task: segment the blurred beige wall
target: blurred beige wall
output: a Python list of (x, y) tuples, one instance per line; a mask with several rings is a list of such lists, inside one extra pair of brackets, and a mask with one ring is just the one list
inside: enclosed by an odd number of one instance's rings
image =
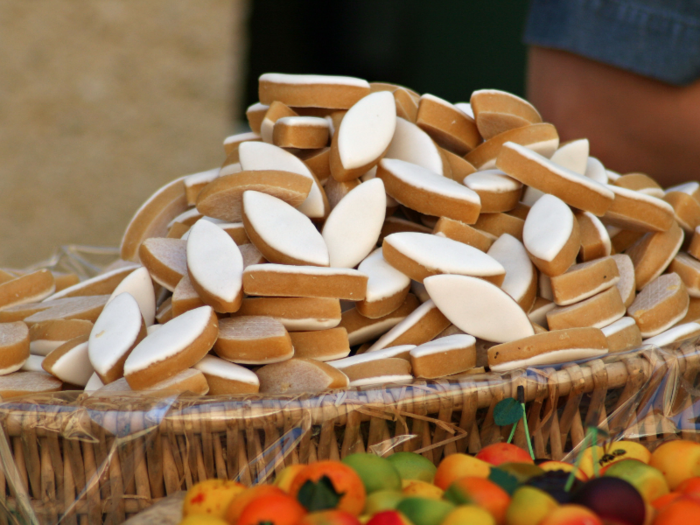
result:
[(143, 201), (162, 184), (178, 176), (215, 167), (223, 161), (222, 139), (232, 130), (232, 114), (245, 72), (247, 0), (3, 0), (0, 4), (0, 266), (20, 267), (48, 257), (59, 245), (70, 243), (117, 246), (128, 220)]

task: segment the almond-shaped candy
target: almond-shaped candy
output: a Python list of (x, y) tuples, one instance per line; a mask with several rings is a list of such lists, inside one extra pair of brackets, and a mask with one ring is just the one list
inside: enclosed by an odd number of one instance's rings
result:
[(430, 171), (415, 164), (396, 159), (385, 158), (378, 164), (377, 177), (383, 180), (388, 194), (402, 204), (413, 210), (429, 215), (440, 217), (447, 217), (472, 225), (478, 218), (481, 208), (480, 200), (477, 193), (454, 181)]
[(449, 326), (449, 321), (432, 300), (428, 300), (416, 308), (377, 340), (367, 351), (374, 352), (390, 346), (399, 346), (408, 344), (419, 345), (431, 340)]
[(614, 185), (636, 191), (657, 198), (664, 198), (665, 193), (662, 187), (653, 179), (647, 175), (642, 173), (629, 173), (618, 178), (614, 181)]
[(328, 363), (341, 371), (348, 377), (350, 387), (368, 386), (376, 384), (397, 383), (407, 383), (413, 380), (411, 373), (411, 365), (407, 355), (414, 346), (410, 345), (403, 345), (372, 352), (368, 352)]
[(463, 181), (464, 185), (474, 191), (479, 195), (481, 203), (481, 213), (492, 213), (509, 211), (516, 207), (520, 199), (522, 192), (522, 183), (508, 176), (499, 170), (483, 170), (474, 173), (464, 178)]
[(395, 159), (415, 164), (438, 175), (443, 175), (445, 170), (443, 158), (438, 147), (433, 141), (427, 133), (414, 124), (403, 119), (397, 117), (394, 134), (393, 138), (384, 158), (389, 159)]
[(610, 353), (627, 351), (641, 346), (642, 342), (642, 335), (635, 321), (632, 317), (624, 316), (613, 323), (601, 329), (606, 338)]
[(521, 145), (508, 141), (500, 150), (496, 164), (498, 168), (524, 184), (557, 197), (568, 204), (579, 209), (591, 212), (597, 216), (603, 216), (613, 203), (615, 195), (611, 189), (605, 185), (560, 166), (543, 156)]
[[(467, 334), (493, 342), (508, 342), (535, 334), (527, 315), (515, 300), (497, 286), (484, 280), (468, 276), (442, 274), (426, 278), (424, 282), (429, 295), (443, 314), (455, 325)], [(469, 297), (468, 302), (463, 299)]]
[(575, 214), (578, 223), (581, 242), (581, 247), (579, 253), (580, 261), (585, 262), (601, 257), (605, 257), (611, 255), (612, 248), (611, 239), (605, 226), (596, 216), (589, 212), (584, 211)]
[(124, 375), (131, 388), (135, 390), (143, 390), (192, 366), (208, 353), (218, 336), (218, 325), (216, 313), (211, 307), (205, 306), (185, 313), (169, 321), (161, 328), (150, 334), (135, 347), (124, 364)]
[(505, 277), (500, 287), (513, 298), (525, 311), (529, 311), (535, 301), (537, 290), (537, 271), (530, 259), (524, 245), (514, 237), (508, 234), (504, 234), (495, 241), (487, 253), (491, 257), (501, 264), (505, 270)]
[(481, 137), (474, 120), (450, 103), (440, 98), (430, 94), (423, 94), (419, 101), (416, 124), (427, 133), (441, 146), (461, 156), (465, 155), (481, 142)]
[(368, 318), (375, 319), (385, 316), (397, 309), (403, 304), (410, 288), (410, 278), (387, 262), (384, 258), (381, 249), (377, 249), (360, 263), (358, 270), (368, 276), (366, 299), (355, 304), (358, 312)]
[[(408, 294), (402, 305), (391, 313), (376, 319), (371, 319), (362, 315), (356, 308), (344, 311), (339, 326), (345, 328), (347, 332), (349, 344), (353, 346), (360, 344), (366, 343), (385, 333), (397, 325), (418, 308), (420, 303), (414, 295)], [(438, 321), (438, 326), (445, 324), (444, 316), (435, 315)]]
[(7, 375), (20, 369), (30, 356), (30, 341), (29, 330), (26, 324), (20, 321), (9, 323), (0, 323), (0, 376)]
[(551, 278), (551, 283), (555, 304), (562, 306), (569, 305), (588, 298), (617, 284), (620, 278), (616, 262), (612, 257), (605, 257), (574, 265), (564, 273)]
[(492, 282), (500, 286), (505, 276), (505, 270), (501, 264), (492, 257), (471, 246), (446, 238), (429, 234), (407, 232), (393, 234), (386, 237), (383, 242), (383, 256), (387, 262), (412, 279), (422, 283), (426, 277), (443, 273), (475, 276)]
[(294, 348), (294, 356), (315, 359), (321, 361), (330, 361), (347, 357), (350, 353), (348, 334), (345, 328), (341, 327), (331, 328), (333, 329), (302, 332), (293, 332), (289, 334)]
[(94, 372), (88, 356), (88, 335), (84, 335), (71, 340), (58, 347), (46, 356), (42, 363), (44, 370), (64, 382), (73, 385), (84, 387)]
[(559, 147), (550, 158), (552, 162), (577, 173), (581, 175), (585, 175), (587, 167), (587, 161), (589, 157), (589, 153), (590, 145), (588, 139), (579, 139), (563, 143)]
[(417, 377), (433, 379), (467, 371), (476, 365), (476, 339), (472, 336), (465, 334), (458, 334), (443, 337), (423, 344), (414, 348), (410, 351), (410, 358), (413, 374)]
[(524, 225), (523, 234), (523, 242), (534, 264), (544, 273), (550, 277), (564, 273), (575, 261), (580, 247), (580, 240), (578, 224), (571, 210), (563, 201), (552, 195), (546, 195), (537, 201), (530, 211)]
[(523, 238), (523, 232), (525, 220), (507, 213), (482, 213), (474, 224), (474, 228), (497, 238), (505, 234), (511, 235), (522, 242)]
[(45, 299), (46, 302), (69, 297), (90, 296), (112, 294), (119, 284), (139, 266), (128, 262), (126, 265), (110, 270), (105, 271), (91, 278), (82, 281), (53, 294)]
[(62, 388), (62, 381), (53, 376), (43, 372), (26, 372), (11, 374), (4, 376), (0, 376), (0, 397), (4, 400), (28, 395), (42, 393), (59, 392)]
[(274, 127), (277, 121), (285, 117), (298, 117), (298, 114), (287, 105), (279, 101), (273, 101), (270, 105), (261, 123), (261, 127), (260, 134), (263, 141), (267, 143), (273, 143), (273, 133)]
[(178, 284), (170, 297), (172, 317), (176, 317), (188, 311), (205, 305), (191, 281), (189, 275), (185, 275)]
[(519, 144), (532, 150), (547, 158), (551, 157), (559, 145), (559, 137), (555, 127), (548, 123), (540, 123), (520, 128), (510, 129), (482, 143), (466, 155), (465, 159), (479, 170), (496, 168), (496, 160), (504, 144), (508, 142)]
[(130, 293), (122, 293), (107, 304), (94, 324), (88, 340), (88, 355), (93, 368), (105, 385), (123, 377), (124, 363), (135, 346), (147, 335), (146, 326), (142, 317), (138, 303)]
[(679, 324), (655, 336), (645, 340), (643, 344), (649, 344), (663, 347), (688, 339), (696, 339), (700, 334), (700, 324), (693, 322), (688, 323)]
[(240, 250), (233, 240), (224, 231), (213, 224), (206, 221), (199, 221), (193, 227), (187, 241), (187, 265), (190, 281), (204, 303), (210, 305), (218, 312), (223, 313), (233, 312), (239, 309), (242, 299), (242, 283), (243, 261)]
[(257, 393), (260, 387), (259, 380), (256, 374), (246, 368), (216, 357), (208, 355), (196, 364), (195, 368), (203, 373), (207, 381), (209, 388), (209, 395), (227, 395), (248, 394)]
[(329, 139), (329, 125), (327, 120), (319, 117), (295, 116), (287, 116), (277, 120), (273, 129), (272, 143), (280, 147), (290, 148), (315, 149), (326, 147)]
[(294, 207), (300, 206), (308, 197), (314, 181), (309, 177), (288, 171), (272, 170), (245, 171), (220, 177), (204, 188), (197, 198), (197, 209), (205, 215), (230, 222), (240, 222), (242, 218), (242, 196), (245, 191), (259, 191), (273, 196), (280, 199)]
[(167, 226), (171, 220), (186, 210), (188, 206), (184, 182), (185, 177), (181, 177), (165, 185), (155, 192), (136, 212), (129, 223), (122, 238), (120, 249), (120, 255), (123, 260), (130, 261), (138, 261), (140, 244), (145, 240), (152, 237), (164, 237), (167, 233)]
[(471, 94), (470, 102), (478, 130), (482, 137), (487, 140), (499, 134), (512, 129), (543, 122), (539, 112), (527, 101), (510, 93), (497, 90), (487, 89), (475, 91)]
[(675, 219), (687, 234), (691, 235), (700, 224), (700, 203), (692, 196), (682, 192), (667, 192), (663, 198), (664, 201), (668, 203), (673, 207)]
[[(196, 204), (197, 198), (202, 189), (219, 176), (220, 168), (216, 168), (186, 176), (183, 181), (185, 186), (187, 205), (192, 206)], [(169, 224), (172, 224), (175, 219), (172, 219)], [(237, 151), (238, 144), (236, 148)]]
[(663, 200), (626, 188), (610, 185), (609, 189), (616, 195), (614, 201), (604, 215), (604, 221), (608, 224), (620, 227), (626, 230), (649, 232), (647, 231), (662, 232), (669, 230), (674, 222), (674, 211), (672, 206)]
[(436, 224), (432, 233), (438, 236), (446, 237), (451, 239), (471, 246), (481, 251), (486, 252), (495, 241), (496, 237), (491, 234), (484, 232), (464, 223), (445, 217), (441, 217)]
[(260, 392), (274, 394), (310, 394), (322, 392), (326, 390), (347, 388), (349, 383), (347, 376), (339, 370), (324, 362), (303, 358), (294, 358), (287, 361), (266, 365), (256, 371), (260, 381)]
[(689, 305), (689, 297), (686, 289), (678, 274), (670, 273), (658, 277), (645, 286), (628, 309), (628, 315), (634, 318), (644, 338), (652, 337), (670, 328), (686, 315)]
[(245, 269), (243, 275), (244, 292), (249, 295), (253, 295), (277, 297), (324, 297), (357, 301), (365, 299), (368, 277), (357, 270), (341, 268), (329, 268), (314, 266), (295, 266), (269, 263), (253, 265)]
[(274, 318), (280, 321), (288, 331), (323, 330), (337, 327), (341, 320), (340, 300), (332, 298), (275, 297), (246, 297), (243, 301), (241, 307), (235, 315), (252, 316), (265, 316)]
[(259, 133), (254, 131), (250, 131), (232, 135), (225, 138), (223, 142), (224, 149), (226, 156), (230, 155), (233, 151), (237, 151), (241, 143), (249, 141), (258, 141), (262, 140), (262, 139)]
[(32, 324), (29, 330), (30, 344), (30, 352), (36, 355), (45, 356), (53, 350), (67, 341), (83, 335), (89, 334), (94, 324), (90, 321), (75, 319), (54, 319)]
[(683, 243), (684, 235), (682, 228), (674, 221), (672, 227), (666, 232), (652, 232), (646, 233), (624, 252), (631, 258), (634, 265), (637, 290), (641, 290), (650, 282), (660, 276), (669, 265), (680, 249)]
[(580, 302), (567, 306), (558, 306), (547, 313), (547, 323), (551, 331), (555, 330), (579, 327), (590, 327), (601, 328), (610, 324), (625, 315), (625, 308), (620, 295), (616, 287), (612, 287)]
[(154, 281), (170, 291), (174, 290), (178, 283), (187, 272), (187, 241), (179, 239), (157, 238), (149, 238), (142, 243), (139, 249), (139, 257), (144, 266), (148, 269), (149, 273)]
[(243, 221), (248, 237), (268, 261), (283, 264), (329, 266), (328, 249), (323, 238), (309, 218), (285, 202), (270, 195), (249, 190), (243, 196)]
[(259, 77), (259, 96), (261, 104), (270, 104), (275, 101), (280, 101), (292, 107), (331, 108), (348, 109), (365, 96), (370, 93), (370, 87), (368, 81), (357, 78), (341, 76), (266, 73)]
[(278, 362), (292, 358), (294, 354), (294, 349), (289, 335), (281, 322), (271, 317), (257, 316), (240, 316), (221, 319), (219, 323), (219, 336), (214, 346), (214, 350), (218, 356), (232, 362), (243, 364), (256, 365)]
[(386, 195), (384, 185), (381, 179), (375, 178), (363, 183), (348, 193), (331, 212), (323, 227), (322, 236), (328, 251), (330, 266), (335, 267), (353, 268), (364, 259), (376, 244), (383, 225), (386, 213)]
[(559, 330), (537, 334), (520, 340), (494, 346), (488, 350), (489, 367), (497, 373), (518, 368), (526, 368), (532, 366), (561, 363), (594, 357), (599, 357), (608, 353), (608, 345), (604, 334), (598, 328), (572, 328), (564, 330)]
[(68, 298), (61, 300), (51, 301), (52, 306), (46, 309), (43, 309), (24, 318), (24, 320), (30, 328), (35, 324), (51, 320), (68, 319), (80, 319), (94, 322), (98, 317), (110, 297), (107, 295), (95, 296)]
[(378, 163), (391, 143), (396, 126), (396, 107), (393, 95), (385, 91), (370, 94), (359, 101), (345, 114), (336, 133), (333, 137), (330, 154), (330, 167), (332, 176), (339, 181), (344, 181), (358, 178)]
[(283, 149), (273, 145), (261, 142), (244, 142), (239, 148), (239, 154), (242, 170), (247, 171), (271, 170), (292, 172), (312, 180), (312, 185), (305, 200), (298, 207), (299, 211), (313, 219), (321, 219), (326, 217), (330, 210), (327, 197), (318, 180), (310, 169), (297, 157)]
[(152, 325), (155, 320), (156, 301), (154, 287), (149, 272), (145, 267), (141, 267), (128, 274), (117, 286), (112, 293), (108, 302), (123, 293), (129, 293), (137, 302), (146, 326)]
[(618, 272), (620, 278), (616, 285), (625, 306), (628, 307), (634, 301), (636, 294), (636, 284), (634, 264), (629, 256), (625, 254), (616, 254), (611, 256), (616, 263)]
[(55, 289), (55, 281), (52, 274), (49, 270), (44, 269), (26, 274), (0, 284), (0, 308), (5, 308), (17, 305), (39, 301), (51, 296)]
[(264, 104), (257, 102), (248, 107), (246, 110), (246, 117), (253, 133), (260, 134), (262, 126), (262, 122), (270, 106), (269, 104)]

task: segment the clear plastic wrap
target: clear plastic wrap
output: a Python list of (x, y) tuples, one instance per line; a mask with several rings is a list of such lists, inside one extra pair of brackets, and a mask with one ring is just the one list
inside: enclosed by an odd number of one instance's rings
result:
[[(502, 398), (515, 397), (519, 386), (523, 386), (530, 434), (536, 456), (571, 460), (590, 425), (602, 429), (600, 440), (633, 439), (654, 447), (659, 441), (678, 436), (700, 441), (696, 419), (700, 412), (698, 339), (663, 348), (649, 347), (582, 362), (501, 373), (454, 376), (446, 379), (324, 393), (319, 395), (214, 397), (153, 395), (133, 392), (103, 396), (70, 391), (11, 399), (0, 404), (0, 523), (120, 523), (144, 509), (209, 477), (236, 479), (249, 484), (266, 482), (287, 465), (319, 459), (336, 459), (361, 450), (385, 455), (402, 449), (420, 453), (437, 463), (445, 454), (477, 451), (484, 445), (505, 440), (512, 429), (494, 424), (493, 409)], [(514, 442), (525, 447), (524, 425), (518, 422)]]

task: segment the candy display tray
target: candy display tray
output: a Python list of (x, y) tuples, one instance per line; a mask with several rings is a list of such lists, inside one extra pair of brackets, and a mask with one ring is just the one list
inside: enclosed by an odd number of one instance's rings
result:
[[(700, 371), (700, 338), (660, 348), (650, 346), (587, 361), (501, 373), (456, 376), (447, 379), (290, 397), (254, 395), (232, 397), (147, 395), (131, 392), (102, 396), (70, 391), (10, 399), (0, 403), (0, 524), (13, 523), (118, 524), (166, 497), (210, 477), (237, 479), (249, 484), (267, 481), (288, 464), (340, 458), (354, 452), (370, 451), (384, 456), (400, 450), (419, 452), (436, 463), (448, 453), (477, 451), (483, 446), (508, 439), (511, 426), (499, 427), (494, 423), (494, 406), (505, 397), (516, 397), (519, 387), (523, 388), (529, 432), (536, 457), (570, 460), (591, 425), (599, 427), (601, 440), (629, 439), (640, 441), (653, 448), (658, 442), (676, 437), (699, 440), (697, 419), (700, 414), (698, 375)], [(69, 246), (52, 259), (52, 266), (90, 274), (110, 252)], [(514, 440), (519, 446), (527, 446), (523, 421), (517, 424)]]

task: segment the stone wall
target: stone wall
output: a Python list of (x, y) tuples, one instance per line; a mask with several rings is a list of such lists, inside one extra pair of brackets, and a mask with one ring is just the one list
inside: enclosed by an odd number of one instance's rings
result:
[(0, 266), (22, 267), (48, 257), (59, 245), (72, 243), (117, 246), (128, 221), (140, 204), (159, 186), (175, 177), (217, 166), (223, 161), (222, 139), (233, 130), (245, 69), (247, 0), (30, 0), (5, 0), (0, 3)]

